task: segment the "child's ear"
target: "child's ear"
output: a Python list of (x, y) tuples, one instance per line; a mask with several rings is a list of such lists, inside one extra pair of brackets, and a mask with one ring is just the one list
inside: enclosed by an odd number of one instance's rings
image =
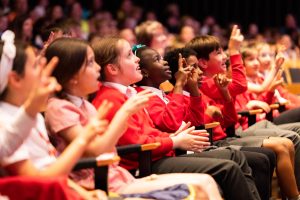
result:
[(119, 67), (117, 65), (113, 64), (109, 64), (106, 66), (106, 70), (109, 74), (114, 75), (116, 75), (119, 71)]
[(22, 77), (20, 75), (13, 71), (11, 71), (8, 75), (8, 84), (10, 84), (14, 86), (19, 86), (23, 83), (21, 83)]
[(204, 71), (208, 68), (207, 64), (207, 60), (203, 59), (199, 58), (201, 59), (198, 59), (198, 63), (203, 72), (206, 72)]

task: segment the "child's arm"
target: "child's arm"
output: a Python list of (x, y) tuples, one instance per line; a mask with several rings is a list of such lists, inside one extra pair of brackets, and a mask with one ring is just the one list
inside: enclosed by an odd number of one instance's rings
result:
[(198, 70), (199, 69), (192, 68), (191, 74), (188, 78), (186, 86), (187, 91), (191, 94), (189, 98), (185, 97), (186, 98), (185, 103), (185, 112), (184, 121), (189, 121), (195, 126), (203, 125), (204, 123), (204, 106), (201, 94), (200, 93), (198, 86), (198, 82), (200, 74), (200, 72), (196, 70)]
[(187, 82), (188, 77), (191, 71), (191, 67), (190, 66), (186, 66), (186, 60), (181, 56), (183, 55), (179, 54), (178, 65), (178, 70), (175, 75), (176, 81), (173, 91), (174, 94), (181, 94), (183, 93), (183, 89)]
[(247, 89), (247, 82), (246, 78), (245, 69), (240, 52), (240, 48), (244, 38), (240, 31), (240, 30), (237, 25), (234, 25), (231, 34), (230, 39), (228, 45), (228, 51), (230, 58), (230, 63), (232, 76), (232, 80), (230, 84), (228, 86), (228, 90), (231, 96), (231, 97), (235, 98), (237, 95), (242, 93), (246, 91)]
[(222, 105), (218, 105), (216, 102), (215, 106), (216, 106), (221, 110), (222, 116), (217, 119), (217, 121), (221, 123), (222, 127), (226, 127), (233, 124), (237, 121), (237, 116), (233, 99), (232, 99), (230, 94), (228, 90), (229, 81), (226, 75), (220, 74), (218, 74), (213, 77), (216, 86), (222, 95), (223, 96), (223, 100), (221, 101)]
[(30, 131), (36, 123), (36, 115), (43, 109), (46, 102), (50, 94), (56, 91), (60, 90), (60, 85), (56, 81), (56, 79), (49, 76), (58, 62), (58, 58), (53, 58), (47, 65), (44, 59), (38, 64), (35, 70), (34, 76), (32, 78), (32, 88), (29, 96), (23, 105), (19, 110), (12, 123), (8, 124), (1, 124), (0, 127), (2, 132), (0, 135), (0, 142), (1, 146), (0, 151), (0, 156), (5, 157), (11, 155), (22, 143), (27, 137), (30, 133)]
[(261, 84), (248, 83), (248, 89), (251, 93), (252, 92), (259, 94), (263, 92), (267, 92), (269, 90), (273, 90), (279, 85), (282, 83), (282, 80), (278, 79), (279, 75), (281, 78), (281, 67), (284, 62), (284, 57), (281, 51), (279, 51), (276, 56), (275, 64), (276, 65), (272, 67), (267, 76), (264, 80), (265, 81)]
[(270, 108), (269, 104), (268, 104), (265, 102), (257, 100), (253, 100), (249, 101), (246, 105), (246, 106), (249, 110), (254, 109), (260, 108), (264, 110), (266, 113), (270, 112), (271, 108)]
[[(147, 90), (145, 90), (130, 98), (121, 106), (119, 108), (114, 115), (108, 126), (108, 121), (104, 119), (107, 117), (105, 112), (105, 116), (101, 118), (103, 127), (100, 135), (99, 133), (90, 144), (86, 147), (85, 155), (90, 156), (97, 156), (102, 153), (110, 151), (114, 148), (116, 144), (119, 139), (123, 134), (127, 127), (127, 122), (131, 115), (140, 110), (144, 107), (148, 101), (154, 94)], [(81, 132), (86, 128), (78, 124), (70, 127), (60, 131), (59, 134), (68, 142), (70, 142), (84, 133)], [(119, 107), (114, 103), (112, 103), (112, 108)], [(103, 100), (99, 108), (103, 107), (103, 103), (107, 100)], [(111, 114), (111, 111), (107, 111), (108, 115)]]

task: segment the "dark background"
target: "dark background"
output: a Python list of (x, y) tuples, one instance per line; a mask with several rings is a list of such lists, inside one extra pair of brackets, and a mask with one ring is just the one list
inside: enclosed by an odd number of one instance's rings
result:
[[(192, 16), (201, 22), (202, 22), (205, 16), (210, 15), (214, 16), (219, 24), (222, 26), (227, 26), (231, 22), (238, 23), (244, 27), (247, 27), (249, 23), (257, 23), (262, 31), (263, 29), (271, 27), (279, 27), (283, 26), (285, 16), (288, 12), (294, 15), (300, 24), (300, 0), (132, 0), (135, 4), (140, 6), (145, 10), (154, 10), (157, 14), (160, 21), (164, 22), (164, 11), (167, 4), (175, 2), (180, 6), (181, 15), (187, 14)], [(103, 0), (104, 4), (104, 9), (109, 10), (114, 14), (119, 7), (121, 0)], [(81, 0), (83, 6), (87, 5), (90, 0)], [(51, 4), (63, 2), (60, 0), (50, 0)], [(36, 0), (31, 0), (32, 4)]]

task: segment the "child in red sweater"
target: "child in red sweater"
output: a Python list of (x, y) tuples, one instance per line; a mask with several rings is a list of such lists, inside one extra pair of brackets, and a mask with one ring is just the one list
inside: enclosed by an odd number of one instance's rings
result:
[[(294, 199), (300, 199), (294, 174), (294, 150), (293, 146), (291, 142), (283, 138), (275, 137), (264, 138), (262, 145), (264, 147), (272, 149), (276, 153), (277, 157), (277, 171), (278, 177), (281, 183), (281, 187), (283, 191), (289, 198)], [(187, 47), (194, 49), (197, 53), (198, 62), (200, 66), (204, 71), (204, 73), (207, 77), (212, 78), (215, 74), (220, 73), (224, 73), (226, 70), (226, 63), (227, 57), (221, 48), (219, 42), (215, 37), (211, 36), (201, 36), (194, 38), (191, 42), (187, 44)], [(231, 39), (229, 43), (229, 53), (233, 58), (233, 56), (241, 58), (239, 51), (242, 40), (243, 42), (243, 37), (240, 33), (240, 31), (235, 25), (231, 34)], [(230, 94), (232, 99), (236, 97), (232, 88), (228, 86), (228, 90), (227, 94)], [(244, 75), (240, 81), (244, 83), (246, 82)], [(220, 92), (215, 92), (220, 98), (220, 95), (226, 97)], [(236, 77), (235, 77), (235, 81), (240, 80)], [(278, 145), (284, 147), (279, 149)], [(243, 71), (242, 63), (240, 68)], [(233, 86), (233, 80), (231, 84)], [(210, 91), (205, 91), (208, 93)], [(231, 113), (234, 115), (236, 113)], [(281, 164), (284, 162), (286, 164)], [(219, 90), (217, 86), (217, 90)]]
[[(231, 149), (211, 151), (177, 157), (173, 157), (174, 153), (173, 148), (196, 151), (202, 150), (203, 142), (203, 137), (193, 134), (189, 134), (193, 128), (183, 133), (170, 134), (156, 129), (148, 115), (145, 111), (140, 111), (128, 119), (128, 127), (124, 134), (119, 140), (118, 145), (131, 144), (138, 143), (143, 144), (153, 142), (160, 142), (161, 146), (156, 150), (153, 151), (153, 158), (152, 171), (155, 173), (163, 173), (178, 172), (207, 173), (211, 174), (220, 185), (223, 190), (226, 199), (259, 199), (259, 195), (249, 172), (249, 167), (243, 155), (239, 152)], [(139, 59), (134, 55), (128, 42), (118, 38), (105, 38), (92, 45), (95, 52), (95, 60), (101, 65), (103, 85), (100, 88), (95, 99), (93, 100), (93, 104), (97, 107), (103, 100), (108, 99), (114, 103), (114, 107), (108, 115), (108, 120), (111, 120), (115, 113), (129, 96), (135, 95), (135, 90), (129, 86), (143, 79), (139, 66)], [(137, 167), (136, 156), (129, 156), (122, 159), (121, 164), (128, 169), (134, 169)], [(243, 192), (236, 193), (237, 188), (244, 190)], [(241, 188), (240, 185), (247, 186)], [(236, 161), (234, 164), (231, 160)], [(230, 169), (230, 173), (226, 169)]]

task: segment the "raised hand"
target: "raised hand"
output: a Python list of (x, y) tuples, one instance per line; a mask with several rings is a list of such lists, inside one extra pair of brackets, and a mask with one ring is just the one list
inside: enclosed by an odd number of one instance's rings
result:
[(283, 52), (286, 50), (286, 47), (282, 45), (279, 45), (277, 48), (277, 53), (275, 59), (275, 69), (277, 70), (281, 69), (282, 65), (283, 64), (285, 60)]
[(181, 54), (179, 54), (178, 65), (178, 70), (175, 75), (176, 83), (176, 85), (183, 87), (184, 87), (187, 82), (187, 80), (192, 70), (192, 68), (191, 66), (187, 66), (186, 60), (184, 58), (183, 59)]
[(240, 48), (243, 41), (244, 40), (244, 36), (242, 35), (240, 30), (237, 25), (234, 25), (232, 30), (228, 45), (228, 50), (230, 55), (232, 55), (239, 54)]
[(145, 90), (141, 92), (140, 92), (136, 95), (135, 95), (130, 98), (124, 103), (120, 109), (120, 111), (125, 113), (129, 115), (131, 115), (145, 107), (147, 103), (148, 102), (150, 97), (155, 96), (155, 94), (149, 90)]
[(221, 93), (223, 97), (226, 101), (231, 101), (231, 97), (229, 92), (228, 89), (228, 84), (230, 83), (230, 79), (227, 78), (225, 74), (217, 74), (213, 76), (213, 77), (215, 84)]
[(53, 57), (50, 61), (51, 62), (47, 63), (45, 58), (40, 59), (36, 64), (34, 68), (33, 77), (31, 81), (32, 81), (32, 88), (30, 93), (25, 103), (24, 104), (25, 109), (27, 113), (34, 117), (37, 113), (43, 111), (44, 108), (48, 99), (48, 98), (53, 92), (61, 90), (61, 87), (57, 82), (55, 78), (51, 76), (52, 72), (56, 66), (59, 61), (57, 57)]
[(227, 90), (227, 87), (230, 82), (230, 79), (227, 78), (225, 74), (217, 74), (213, 76), (214, 81), (216, 86), (217, 86), (219, 90)]

